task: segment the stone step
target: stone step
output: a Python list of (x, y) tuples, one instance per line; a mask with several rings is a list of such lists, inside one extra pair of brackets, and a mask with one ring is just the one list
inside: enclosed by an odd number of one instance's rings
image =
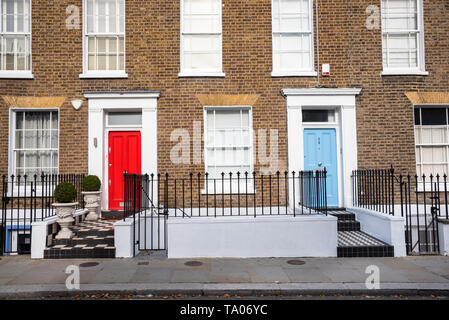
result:
[(79, 237), (75, 237), (71, 239), (54, 239), (52, 243), (52, 246), (56, 245), (60, 245), (73, 246), (81, 244), (93, 245), (102, 244), (107, 244), (110, 246), (114, 246), (114, 235), (109, 235), (105, 237), (91, 236), (89, 236), (81, 238)]
[(113, 223), (116, 221), (102, 220), (96, 221), (84, 221), (71, 227), (71, 229), (75, 235), (73, 239), (53, 239), (52, 245), (44, 250), (44, 258), (49, 259), (60, 259), (83, 258), (115, 258), (114, 235)]
[(337, 256), (340, 257), (394, 257), (394, 247), (383, 242), (363, 232), (359, 231), (338, 231), (338, 239)]
[(348, 220), (339, 220), (337, 224), (338, 228), (338, 231), (360, 231), (360, 222), (356, 221)]
[(115, 247), (111, 247), (104, 244), (104, 246), (99, 247), (98, 245), (91, 247), (82, 245), (73, 247), (65, 246), (61, 245), (53, 246), (44, 250), (44, 259), (61, 259), (84, 258), (115, 258)]
[(355, 214), (344, 211), (329, 211), (328, 214), (332, 215), (336, 217), (337, 217), (338, 221), (356, 221), (356, 217)]

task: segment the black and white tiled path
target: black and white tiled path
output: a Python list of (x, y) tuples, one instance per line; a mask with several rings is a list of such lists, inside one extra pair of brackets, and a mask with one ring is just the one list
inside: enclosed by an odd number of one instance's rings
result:
[(71, 229), (76, 235), (71, 239), (64, 239), (58, 240), (54, 239), (51, 246), (47, 247), (44, 251), (44, 258), (49, 259), (83, 258), (115, 258), (114, 235), (113, 223), (116, 221), (108, 220), (100, 220), (96, 221), (84, 221), (71, 227)]
[(329, 214), (336, 216), (338, 219), (338, 242), (337, 253), (338, 257), (394, 257), (394, 247), (383, 242), (361, 231), (360, 230), (360, 223), (355, 219), (355, 215), (343, 210), (336, 211), (329, 211)]

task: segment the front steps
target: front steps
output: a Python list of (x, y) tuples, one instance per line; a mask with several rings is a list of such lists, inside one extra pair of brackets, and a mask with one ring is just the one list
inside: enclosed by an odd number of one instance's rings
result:
[(383, 242), (361, 231), (359, 222), (355, 220), (355, 215), (343, 210), (330, 210), (328, 213), (338, 218), (338, 238), (337, 257), (394, 257), (394, 247)]
[(115, 258), (114, 233), (113, 224), (115, 221), (109, 220), (87, 221), (85, 220), (80, 223), (71, 227), (71, 229), (76, 235), (71, 239), (61, 239), (59, 240), (53, 239), (52, 245), (44, 250), (44, 259), (58, 259), (81, 258)]

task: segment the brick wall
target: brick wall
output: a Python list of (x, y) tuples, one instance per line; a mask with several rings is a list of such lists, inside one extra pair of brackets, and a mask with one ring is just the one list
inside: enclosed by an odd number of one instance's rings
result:
[[(0, 95), (35, 96), (63, 96), (68, 98), (60, 109), (60, 172), (87, 172), (88, 115), (87, 103), (77, 112), (71, 107), (70, 100), (81, 98), (84, 90), (160, 90), (162, 94), (158, 104), (158, 165), (160, 172), (172, 172), (184, 176), (191, 171), (204, 171), (203, 165), (173, 165), (170, 160), (170, 149), (175, 144), (169, 141), (173, 128), (185, 128), (193, 135), (193, 120), (202, 120), (203, 108), (196, 94), (254, 94), (260, 96), (253, 106), (253, 126), (255, 130), (275, 128), (279, 130), (279, 155), (282, 171), (287, 168), (286, 102), (279, 92), (283, 88), (316, 87), (316, 78), (300, 77), (272, 78), (271, 0), (223, 0), (223, 70), (226, 74), (226, 78), (178, 78), (179, 66), (179, 32), (180, 24), (179, 1), (167, 0), (126, 0), (126, 69), (129, 79), (79, 79), (82, 69), (82, 30), (69, 30), (65, 29), (66, 9), (68, 5), (82, 6), (82, 0), (40, 1), (33, 1), (32, 31), (33, 37), (33, 68), (34, 80), (0, 80)], [(396, 76), (382, 77), (381, 40), (380, 30), (367, 30), (365, 26), (367, 5), (380, 5), (380, 0), (333, 0), (320, 2), (320, 43), (321, 63), (331, 63), (331, 77), (321, 79), (322, 86), (339, 87), (363, 87), (363, 92), (357, 99), (358, 154), (360, 167), (386, 167), (393, 163), (399, 170), (414, 172), (415, 166), (412, 106), (404, 93), (408, 91), (449, 91), (449, 81), (447, 76), (449, 56), (449, 6), (447, 0), (424, 0), (426, 60), (428, 76)], [(0, 140), (0, 172), (7, 172), (8, 130), (8, 106), (0, 100), (0, 129), (3, 134)], [(261, 167), (256, 163), (256, 171)]]

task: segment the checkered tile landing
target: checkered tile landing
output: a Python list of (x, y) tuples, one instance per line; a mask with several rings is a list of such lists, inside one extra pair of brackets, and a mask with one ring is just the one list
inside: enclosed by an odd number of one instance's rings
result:
[(343, 210), (337, 211), (328, 212), (338, 218), (338, 246), (337, 251), (338, 257), (394, 257), (394, 247), (387, 244), (361, 231), (360, 230), (360, 223), (355, 219), (355, 215)]
[(48, 246), (44, 251), (44, 258), (50, 259), (83, 258), (115, 258), (114, 235), (113, 225), (115, 221), (109, 220), (99, 220), (97, 221), (83, 221), (78, 224), (71, 227), (71, 229), (75, 235), (72, 239), (61, 239), (59, 240), (53, 239), (51, 246)]

